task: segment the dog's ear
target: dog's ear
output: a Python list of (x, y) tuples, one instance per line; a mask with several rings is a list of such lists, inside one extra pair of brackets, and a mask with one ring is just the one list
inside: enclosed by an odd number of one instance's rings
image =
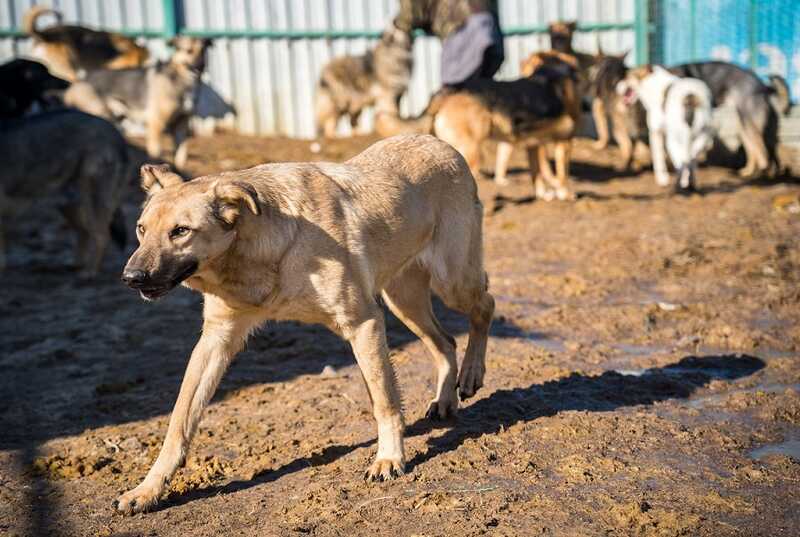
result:
[(167, 41), (167, 45), (174, 48), (177, 46), (179, 37), (178, 36), (174, 36), (176, 37), (173, 37)]
[(631, 49), (629, 49), (625, 51), (617, 56), (618, 59), (623, 60), (624, 60), (631, 51)]
[(577, 28), (577, 21), (570, 21), (565, 23), (565, 25), (571, 33), (575, 32)]
[(228, 226), (233, 226), (238, 218), (241, 214), (242, 207), (246, 207), (255, 215), (261, 215), (261, 209), (258, 202), (258, 197), (254, 188), (248, 184), (236, 181), (222, 183), (218, 181), (213, 187), (214, 195), (214, 201), (212, 208), (214, 216)]
[(171, 171), (169, 165), (165, 165), (144, 164), (140, 170), (142, 188), (149, 196), (162, 189), (182, 183), (183, 179), (177, 174)]

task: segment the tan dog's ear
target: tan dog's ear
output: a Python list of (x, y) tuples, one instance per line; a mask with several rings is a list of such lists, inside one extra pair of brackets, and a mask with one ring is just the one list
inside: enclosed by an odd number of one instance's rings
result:
[(237, 181), (221, 183), (218, 181), (214, 186), (214, 192), (215, 202), (213, 206), (214, 216), (229, 226), (233, 226), (240, 215), (242, 206), (246, 206), (254, 215), (260, 215), (261, 211), (258, 201), (257, 193), (253, 187), (247, 184)]
[(151, 195), (162, 189), (183, 183), (183, 179), (177, 174), (170, 171), (169, 165), (161, 165), (145, 164), (140, 168), (141, 182), (141, 187), (147, 194)]

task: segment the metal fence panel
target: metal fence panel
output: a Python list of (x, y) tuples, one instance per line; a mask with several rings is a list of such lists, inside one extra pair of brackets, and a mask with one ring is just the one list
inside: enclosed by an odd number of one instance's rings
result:
[[(280, 134), (299, 137), (314, 137), (313, 99), (317, 77), (323, 65), (337, 55), (362, 53), (375, 44), (375, 38), (396, 12), (398, 0), (42, 0), (0, 0), (0, 29), (4, 30), (0, 43), (0, 61), (29, 52), (29, 41), (8, 34), (10, 29), (20, 28), (23, 14), (34, 3), (50, 5), (64, 13), (65, 21), (137, 34), (146, 32), (153, 55), (163, 59), (167, 53), (165, 40), (154, 36), (165, 32), (165, 6), (176, 5), (178, 30), (189, 34), (214, 36), (215, 40), (209, 59), (206, 81), (237, 108), (236, 130), (253, 134)], [(607, 53), (629, 50), (635, 47), (634, 21), (636, 0), (499, 0), (501, 25), (506, 31), (506, 61), (498, 76), (505, 79), (517, 77), (520, 61), (533, 51), (547, 48), (546, 24), (559, 19), (577, 20), (584, 27), (602, 24), (600, 32), (577, 32), (575, 44), (579, 50), (595, 51), (599, 43)], [(416, 39), (413, 51), (415, 66), (408, 92), (400, 103), (403, 114), (417, 113), (425, 107), (432, 92), (440, 86), (440, 44), (437, 38), (421, 37)], [(367, 112), (362, 120), (364, 128), (371, 128), (372, 115)], [(349, 133), (349, 125), (343, 124), (340, 129), (343, 134)]]
[(655, 3), (655, 23), (657, 29), (653, 49), (654, 59), (669, 65), (691, 61), (717, 59), (749, 66), (762, 76), (777, 74), (787, 79), (795, 97), (800, 95), (800, 3), (796, 0), (771, 0), (767, 1), (747, 0), (660, 0)]

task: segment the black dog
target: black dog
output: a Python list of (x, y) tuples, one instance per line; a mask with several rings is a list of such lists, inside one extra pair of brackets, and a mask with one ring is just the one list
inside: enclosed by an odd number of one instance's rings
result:
[(47, 94), (53, 91), (64, 90), (70, 86), (68, 82), (52, 75), (43, 64), (33, 61), (22, 59), (15, 59), (0, 66), (0, 118), (8, 119), (23, 116), (35, 102), (45, 105)]

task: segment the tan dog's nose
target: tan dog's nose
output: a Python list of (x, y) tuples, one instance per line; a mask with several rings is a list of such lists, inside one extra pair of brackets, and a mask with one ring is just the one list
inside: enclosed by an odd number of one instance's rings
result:
[(122, 281), (127, 285), (132, 288), (137, 288), (142, 286), (146, 283), (148, 275), (145, 271), (136, 269), (125, 269), (121, 277)]

